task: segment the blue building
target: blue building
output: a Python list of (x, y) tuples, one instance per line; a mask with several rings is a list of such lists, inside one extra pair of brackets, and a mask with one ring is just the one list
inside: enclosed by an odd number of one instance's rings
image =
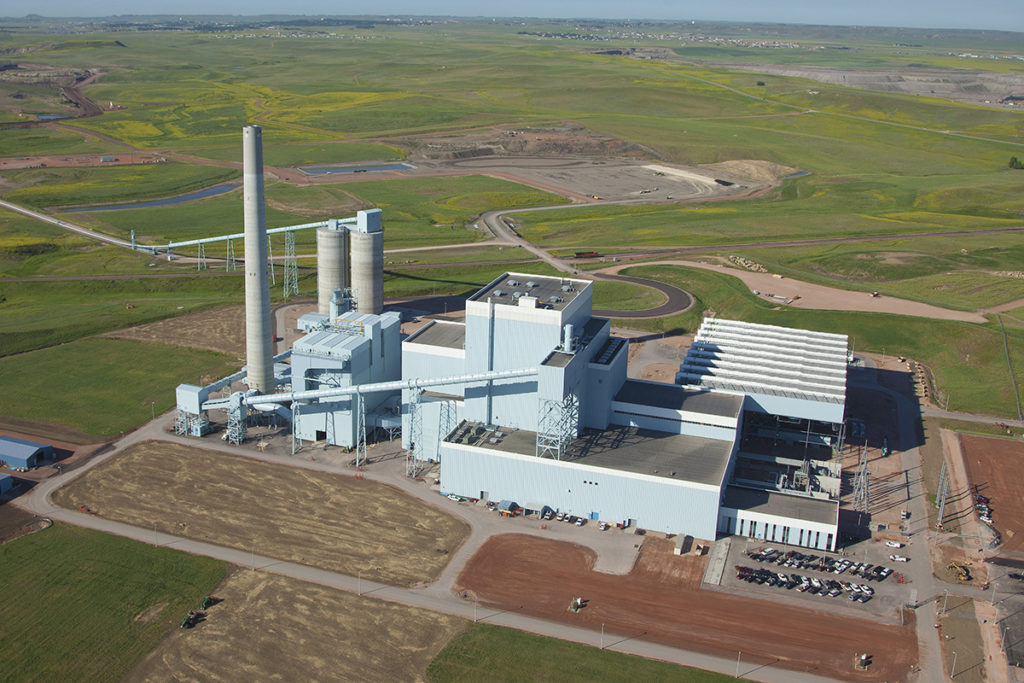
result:
[(32, 468), (37, 466), (39, 459), (54, 459), (54, 452), (51, 445), (29, 441), (9, 436), (0, 436), (0, 462), (11, 469)]

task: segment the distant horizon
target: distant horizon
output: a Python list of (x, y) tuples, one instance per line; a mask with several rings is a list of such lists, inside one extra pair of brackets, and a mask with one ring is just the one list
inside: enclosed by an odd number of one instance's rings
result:
[(436, 0), (426, 9), (419, 0), (347, 0), (340, 9), (334, 0), (306, 0), (296, 4), (294, 12), (279, 12), (280, 4), (261, 0), (216, 0), (212, 3), (198, 0), (182, 0), (176, 5), (177, 13), (167, 13), (167, 4), (152, 0), (52, 0), (42, 12), (29, 12), (22, 16), (7, 19), (25, 19), (34, 16), (51, 19), (90, 19), (136, 17), (194, 17), (217, 16), (241, 18), (267, 16), (294, 17), (420, 17), (424, 18), (577, 20), (675, 22), (705, 22), (925, 30), (974, 30), (1024, 33), (1024, 12), (1018, 0), (980, 0), (969, 4), (944, 0), (905, 0), (896, 3), (885, 0), (869, 0), (837, 6), (815, 0), (782, 0), (767, 4), (757, 0), (739, 0), (710, 7), (702, 3), (667, 0), (636, 0), (629, 6), (635, 16), (622, 17), (622, 3), (617, 0), (564, 0), (554, 3), (537, 0), (520, 0), (514, 4), (497, 3), (481, 16), (479, 4), (468, 0)]

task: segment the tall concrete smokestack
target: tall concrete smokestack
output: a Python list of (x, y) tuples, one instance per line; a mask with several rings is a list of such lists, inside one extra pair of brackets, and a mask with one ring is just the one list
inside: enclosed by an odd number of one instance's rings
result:
[(337, 221), (332, 221), (328, 227), (318, 229), (316, 233), (317, 251), (318, 312), (327, 316), (330, 312), (330, 304), (335, 290), (349, 288), (349, 234), (347, 229)]
[(273, 393), (275, 389), (273, 370), (272, 335), (267, 259), (267, 235), (265, 210), (262, 150), (262, 129), (258, 126), (245, 126), (243, 130), (243, 173), (246, 325), (247, 379), (250, 388), (263, 393)]
[(380, 209), (371, 209), (357, 212), (357, 225), (350, 235), (351, 243), (351, 271), (352, 291), (356, 301), (358, 313), (381, 314), (383, 307), (383, 232)]

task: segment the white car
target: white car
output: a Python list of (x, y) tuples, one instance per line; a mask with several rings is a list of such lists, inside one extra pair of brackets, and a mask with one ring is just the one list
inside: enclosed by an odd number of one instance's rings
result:
[(907, 557), (893, 554), (889, 556), (889, 560), (896, 562), (907, 562), (910, 560)]
[(896, 541), (888, 540), (886, 542), (885, 540), (885, 545), (892, 548), (902, 548), (904, 544), (901, 543)]

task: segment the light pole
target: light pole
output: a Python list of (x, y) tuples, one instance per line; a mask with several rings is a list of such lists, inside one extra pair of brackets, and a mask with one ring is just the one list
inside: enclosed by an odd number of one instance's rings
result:
[(952, 664), (951, 668), (950, 677), (953, 678), (955, 677), (955, 668), (957, 656), (957, 652), (953, 650), (953, 655), (954, 655)]
[(478, 621), (477, 613), (478, 607), (478, 597), (474, 596), (474, 622)]
[(152, 419), (155, 420), (155, 401), (151, 401), (151, 411)]
[(946, 589), (944, 598), (943, 605), (942, 613), (944, 616), (947, 612), (946, 606), (948, 601), (948, 589)]
[(739, 669), (740, 671), (740, 665), (741, 651), (738, 651), (737, 661), (736, 668), (736, 676), (737, 680), (740, 676)]
[(605, 625), (606, 624), (602, 623), (601, 628), (601, 645), (600, 647), (603, 651), (604, 647), (604, 631)]
[(1010, 629), (1007, 627), (1002, 630), (1001, 635), (1001, 651), (1005, 652), (1006, 642), (1006, 635)]
[(357, 570), (357, 595), (361, 595), (361, 570)]

